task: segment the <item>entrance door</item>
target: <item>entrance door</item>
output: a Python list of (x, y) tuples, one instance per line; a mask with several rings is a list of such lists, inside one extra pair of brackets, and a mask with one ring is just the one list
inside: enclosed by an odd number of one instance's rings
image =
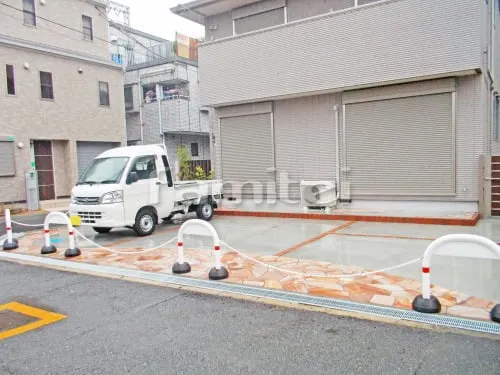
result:
[(35, 162), (35, 167), (38, 174), (38, 187), (40, 200), (51, 200), (55, 199), (55, 188), (54, 169), (53, 158), (52, 141), (43, 141), (37, 140), (33, 142), (33, 147)]

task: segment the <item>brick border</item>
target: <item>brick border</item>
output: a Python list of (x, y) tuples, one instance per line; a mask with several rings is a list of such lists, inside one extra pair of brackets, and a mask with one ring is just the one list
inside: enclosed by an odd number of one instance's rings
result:
[(463, 226), (475, 226), (480, 218), (479, 213), (475, 213), (471, 218), (454, 218), (432, 217), (409, 217), (387, 216), (365, 215), (333, 214), (311, 214), (295, 212), (277, 212), (255, 211), (234, 210), (222, 209), (215, 209), (215, 215), (226, 216), (259, 217), (278, 218), (306, 219), (311, 220), (327, 220), (350, 221), (372, 222), (391, 223), (408, 223), (415, 224), (438, 225)]

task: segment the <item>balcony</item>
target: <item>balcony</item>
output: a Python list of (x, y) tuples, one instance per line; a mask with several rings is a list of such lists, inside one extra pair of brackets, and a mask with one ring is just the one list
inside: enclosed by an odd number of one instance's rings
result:
[(234, 104), (290, 96), (335, 91), (422, 79), (463, 74), (475, 74), (482, 66), (482, 35), (481, 26), (486, 23), (485, 3), (477, 0), (386, 0), (267, 28), (202, 44), (199, 49), (201, 105), (213, 106)]
[[(205, 125), (200, 123), (200, 118), (199, 107), (195, 106), (190, 100), (189, 96), (175, 94), (162, 99), (159, 104), (156, 99), (143, 103), (143, 119), (145, 124), (150, 124), (154, 127), (162, 130), (166, 133), (209, 133), (209, 128), (205, 129)], [(160, 110), (161, 112), (161, 124), (160, 121)]]

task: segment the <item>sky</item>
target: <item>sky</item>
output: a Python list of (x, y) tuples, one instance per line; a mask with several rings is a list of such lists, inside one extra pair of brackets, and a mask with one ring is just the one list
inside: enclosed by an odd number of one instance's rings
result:
[[(131, 27), (169, 40), (175, 40), (175, 31), (195, 38), (204, 36), (204, 28), (200, 25), (178, 16), (170, 12), (170, 8), (182, 3), (186, 3), (191, 0), (116, 0), (114, 1), (130, 7), (130, 17)], [(115, 17), (112, 13), (108, 15), (113, 18)]]

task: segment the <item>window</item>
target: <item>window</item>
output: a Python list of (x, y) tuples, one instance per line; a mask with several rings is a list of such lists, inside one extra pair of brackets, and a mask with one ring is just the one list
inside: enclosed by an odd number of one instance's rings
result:
[(2, 163), (0, 163), (0, 177), (15, 176), (15, 154), (14, 141), (10, 140), (6, 137), (0, 137), (0, 158), (2, 159)]
[(53, 86), (52, 73), (46, 72), (42, 72), (41, 70), (40, 74), (41, 92), (41, 97), (44, 99), (54, 99)]
[(125, 87), (124, 89), (125, 107), (126, 110), (129, 110), (134, 108), (133, 95), (132, 87)]
[(155, 156), (144, 156), (136, 159), (134, 164), (130, 171), (131, 172), (136, 172), (137, 174), (138, 180), (143, 180), (148, 179), (157, 178), (157, 173), (155, 161)]
[(92, 18), (84, 15), (82, 15), (82, 22), (83, 28), (82, 32), (83, 34), (83, 38), (86, 40), (93, 40), (93, 35)]
[(162, 155), (162, 159), (164, 167), (166, 172), (166, 176), (169, 188), (173, 186), (172, 176), (168, 161), (166, 156), (164, 155)]
[(36, 26), (35, 0), (23, 0), (23, 16), (24, 24), (27, 25)]
[(107, 82), (104, 82), (100, 81), (99, 84), (99, 95), (100, 105), (103, 106), (108, 106), (110, 105), (109, 92), (109, 86)]
[(499, 115), (500, 107), (500, 97), (495, 95), (494, 99), (493, 118), (493, 136), (494, 140), (499, 141), (500, 139), (500, 113)]
[(120, 54), (116, 53), (112, 53), (111, 56), (112, 61), (118, 64), (123, 65), (123, 56)]
[(198, 143), (191, 143), (191, 155), (194, 156), (199, 156), (198, 145)]
[(123, 172), (129, 160), (129, 157), (110, 157), (108, 158), (98, 158), (93, 160), (89, 166), (84, 172), (78, 183), (80, 184), (91, 183), (97, 184), (98, 183), (117, 183), (121, 178)]
[(6, 65), (7, 88), (7, 90), (8, 95), (15, 95), (15, 84), (14, 69), (13, 65)]

